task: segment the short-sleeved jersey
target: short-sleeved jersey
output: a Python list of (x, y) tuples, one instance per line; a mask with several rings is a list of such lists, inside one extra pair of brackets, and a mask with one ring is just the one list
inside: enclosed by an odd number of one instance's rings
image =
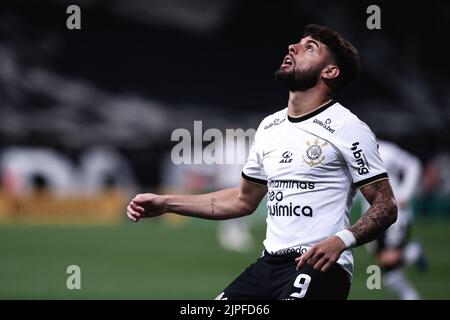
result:
[[(244, 178), (253, 182), (265, 184), (268, 188), (267, 203), (267, 229), (264, 244), (266, 250), (272, 254), (282, 254), (303, 247), (309, 247), (341, 230), (349, 227), (349, 212), (357, 188), (378, 180), (386, 179), (387, 175), (378, 151), (376, 138), (368, 126), (347, 109), (337, 102), (331, 102), (302, 117), (294, 118), (289, 116), (286, 108), (267, 117), (262, 121), (255, 135), (250, 153), (242, 173)], [(353, 271), (353, 259), (351, 250), (345, 250), (337, 262), (351, 275)]]
[(389, 175), (391, 187), (395, 196), (398, 201), (404, 201), (409, 202), (414, 195), (420, 182), (421, 168), (420, 160), (405, 150), (401, 149), (399, 146), (387, 141), (379, 140), (379, 151), (386, 169)]
[[(391, 142), (379, 140), (379, 151), (382, 158), (384, 166), (388, 173), (391, 185), (395, 198), (400, 202), (404, 202), (405, 206), (399, 206), (398, 211), (398, 216), (397, 221), (393, 224), (407, 225), (413, 218), (413, 214), (412, 209), (409, 203), (414, 195), (419, 184), (421, 173), (421, 165), (420, 160), (410, 153)], [(364, 213), (370, 206), (361, 194), (359, 197), (362, 202)]]

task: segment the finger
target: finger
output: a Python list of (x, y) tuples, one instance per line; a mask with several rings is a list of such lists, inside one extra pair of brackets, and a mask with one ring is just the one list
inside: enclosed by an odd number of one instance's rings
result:
[(321, 269), (322, 272), (325, 272), (329, 270), (334, 264), (334, 262), (330, 261), (326, 263)]
[(132, 208), (131, 204), (127, 207), (127, 211), (131, 213), (133, 215), (137, 217), (141, 217), (141, 213), (138, 212)]
[(131, 199), (133, 200), (129, 203), (132, 203), (137, 206), (141, 206), (147, 202), (149, 202), (142, 199)]
[(140, 218), (141, 216), (142, 215), (138, 212), (137, 212), (129, 205), (127, 208), (127, 212), (128, 212), (132, 215), (137, 218)]
[(126, 213), (128, 218), (134, 222), (137, 222), (138, 221), (137, 218), (136, 218), (127, 211), (127, 213)]
[(317, 261), (313, 266), (314, 269), (316, 270), (320, 270), (330, 261), (327, 258), (323, 257)]
[(135, 210), (137, 212), (144, 213), (145, 211), (146, 210), (142, 207), (138, 205), (133, 202), (130, 203), (131, 208)]
[(317, 262), (321, 260), (324, 255), (322, 252), (315, 252), (315, 254), (311, 256), (311, 257), (308, 262), (308, 264), (310, 264), (312, 266), (316, 265)]
[(294, 260), (298, 261), (298, 263), (296, 269), (297, 271), (304, 266), (305, 262), (306, 264), (310, 258), (313, 254), (314, 253), (314, 249), (312, 248), (311, 247), (308, 251), (297, 258)]
[(132, 200), (132, 202), (137, 203), (135, 204), (139, 204), (145, 202), (145, 198), (144, 194), (139, 194), (135, 196)]

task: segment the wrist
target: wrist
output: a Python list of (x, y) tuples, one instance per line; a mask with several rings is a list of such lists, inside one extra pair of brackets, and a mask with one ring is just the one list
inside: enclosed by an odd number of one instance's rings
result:
[(354, 247), (355, 246), (356, 246), (357, 241), (355, 237), (352, 232), (346, 229), (344, 229), (334, 234), (336, 236), (340, 238), (344, 244), (345, 245), (345, 249), (349, 249)]
[(171, 205), (170, 204), (170, 195), (160, 195), (161, 198), (163, 203), (164, 212), (172, 212), (173, 209)]

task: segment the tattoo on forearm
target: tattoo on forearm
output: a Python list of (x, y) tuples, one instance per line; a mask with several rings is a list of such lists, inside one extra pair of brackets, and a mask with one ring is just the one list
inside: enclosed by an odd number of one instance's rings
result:
[(211, 211), (214, 216), (215, 213), (215, 204), (216, 200), (213, 196), (211, 199)]
[(359, 245), (366, 243), (376, 238), (395, 221), (396, 211), (396, 207), (393, 201), (394, 197), (388, 180), (381, 180), (383, 181), (376, 182), (365, 187), (361, 191), (365, 196), (371, 198), (371, 206), (367, 212), (352, 226), (349, 229), (354, 235)]

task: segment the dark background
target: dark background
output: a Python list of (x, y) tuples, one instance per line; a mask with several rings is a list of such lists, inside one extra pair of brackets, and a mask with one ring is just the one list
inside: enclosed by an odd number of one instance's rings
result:
[[(447, 46), (450, 18), (450, 3), (446, 1), (428, 1), (424, 4), (401, 1), (265, 1), (183, 0), (39, 1), (16, 0), (0, 2), (0, 143), (3, 148), (16, 145), (49, 147), (64, 152), (76, 163), (79, 152), (91, 145), (113, 145), (130, 161), (141, 185), (148, 186), (159, 184), (162, 156), (171, 148), (170, 133), (177, 128), (193, 129), (193, 120), (204, 120), (203, 128), (238, 126), (244, 128), (256, 128), (263, 117), (286, 106), (287, 91), (274, 81), (273, 73), (279, 67), (289, 44), (299, 41), (305, 24), (314, 23), (330, 26), (347, 38), (359, 49), (363, 65), (361, 77), (336, 97), (371, 127), (378, 137), (394, 141), (426, 162), (439, 152), (449, 150), (450, 88), (450, 68)], [(75, 3), (81, 7), (81, 30), (67, 30), (66, 25), (66, 7)], [(381, 30), (368, 30), (366, 9), (371, 3), (381, 7)]]
[[(411, 202), (415, 214), (410, 241), (422, 244), (429, 263), (427, 273), (408, 265), (407, 274), (423, 299), (449, 299), (450, 186), (450, 67), (447, 42), (450, 29), (450, 1), (338, 1), (144, 0), (0, 0), (0, 299), (212, 299), (261, 254), (267, 213), (264, 199), (257, 211), (246, 220), (235, 220), (241, 230), (222, 238), (225, 224), (169, 214), (134, 225), (124, 214), (130, 199), (140, 192), (192, 194), (224, 188), (224, 180), (240, 179), (240, 168), (206, 165), (174, 165), (169, 156), (172, 149), (171, 132), (183, 127), (193, 132), (194, 120), (203, 120), (203, 132), (209, 128), (256, 128), (264, 117), (287, 106), (288, 92), (274, 80), (274, 72), (280, 65), (290, 45), (300, 40), (305, 25), (313, 23), (326, 25), (338, 31), (359, 49), (363, 65), (362, 76), (335, 98), (366, 122), (379, 138), (389, 139), (420, 158), (422, 166), (421, 178)], [(367, 290), (368, 266), (378, 263), (372, 253), (361, 247), (355, 249), (355, 271), (349, 299), (397, 299), (384, 283), (382, 290)], [(81, 30), (68, 30), (66, 8), (73, 3), (81, 7)], [(381, 30), (368, 30), (366, 8), (374, 3), (381, 8)], [(69, 290), (67, 268), (71, 265), (80, 266), (82, 290)], [(252, 248), (245, 252), (230, 251), (231, 240), (242, 239), (246, 227)], [(353, 222), (361, 216), (356, 202), (351, 215)]]

